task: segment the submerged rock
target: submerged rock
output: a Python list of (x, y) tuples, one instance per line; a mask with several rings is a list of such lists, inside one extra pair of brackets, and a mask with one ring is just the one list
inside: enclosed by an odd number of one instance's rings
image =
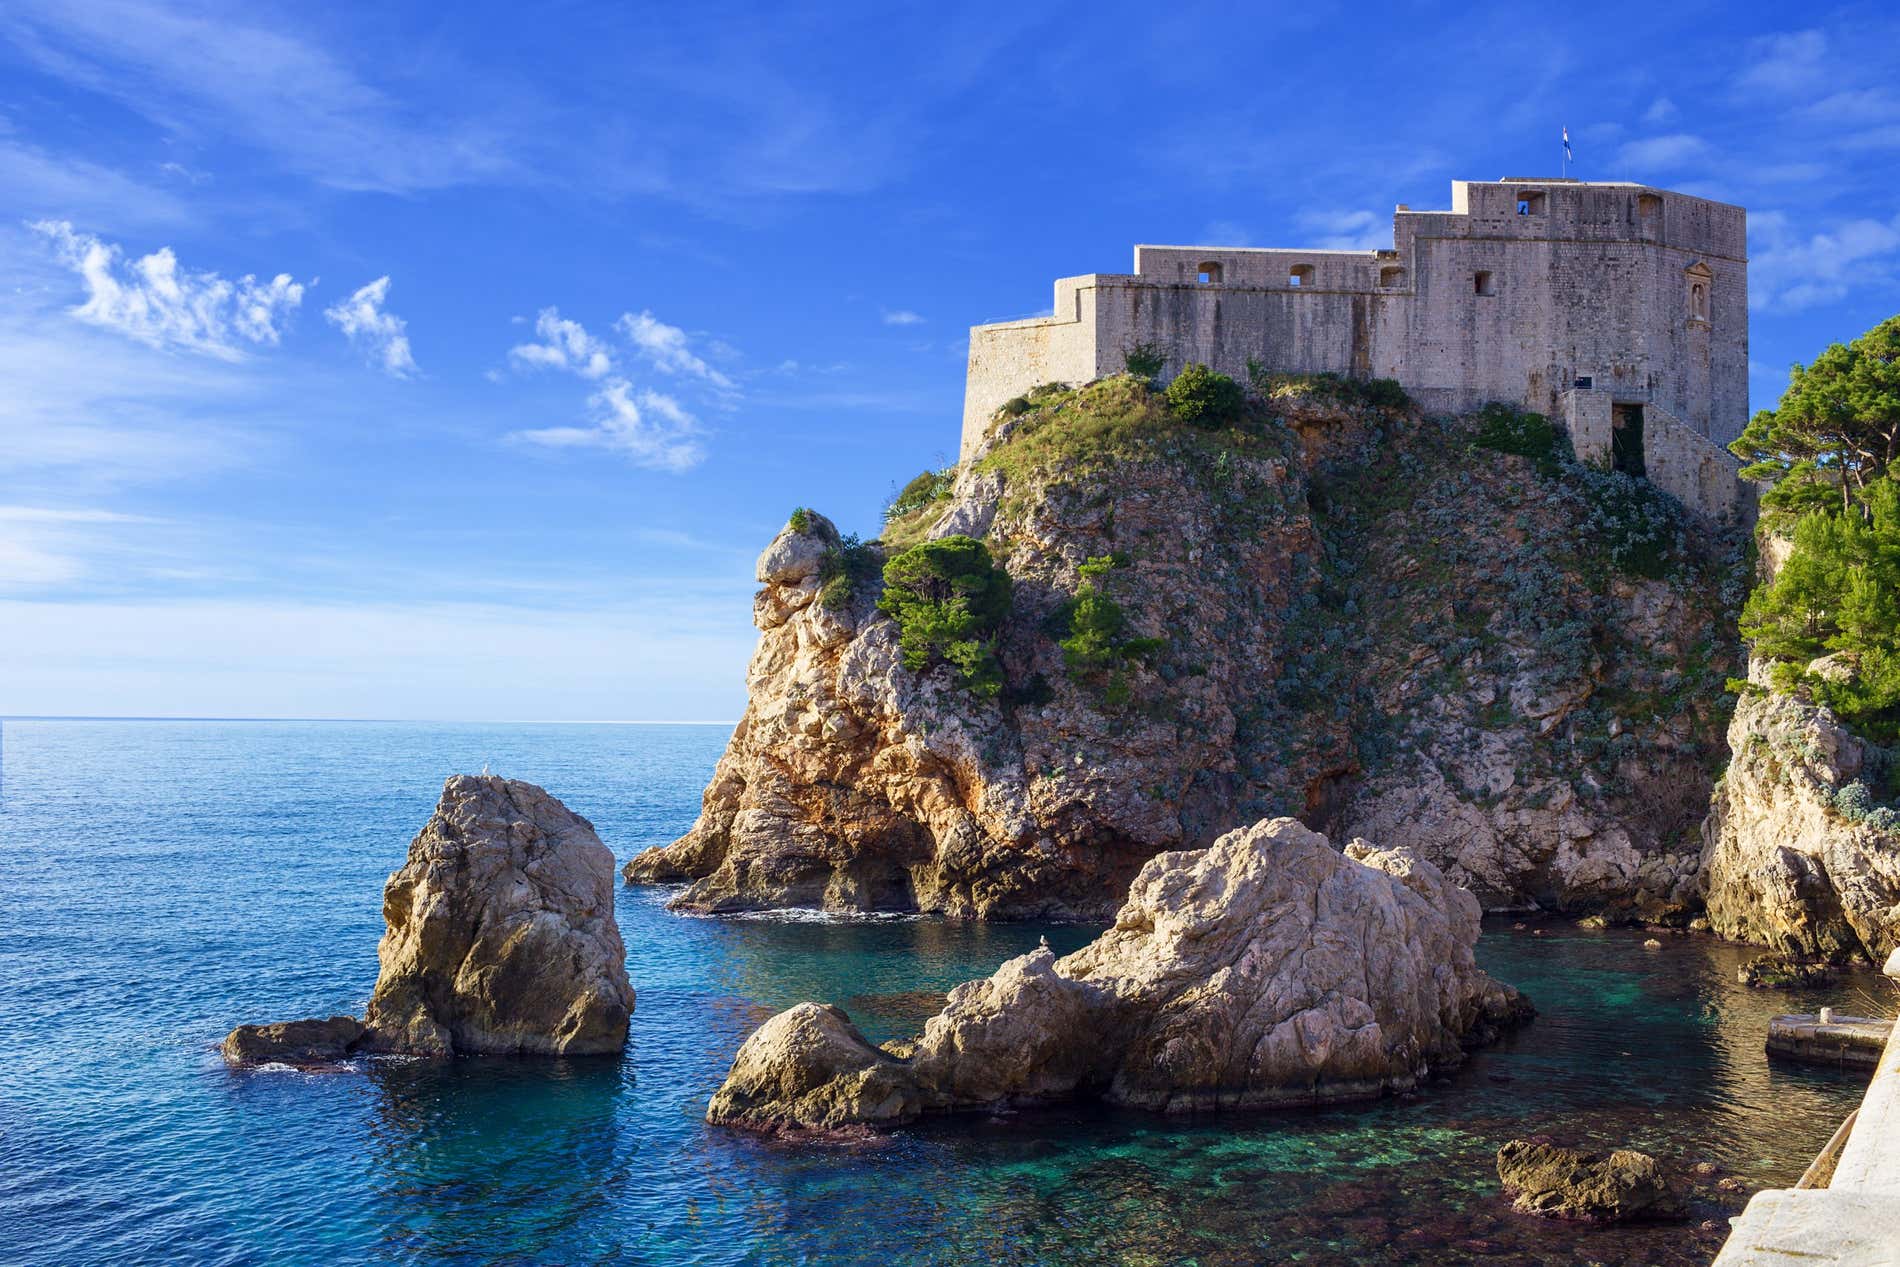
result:
[(707, 1114), (716, 1123), (788, 1134), (898, 1124), (929, 1112), (984, 1109), (1089, 1096), (1160, 1111), (1323, 1103), (1405, 1090), (1532, 1012), (1521, 995), (1478, 970), (1471, 952), (1479, 929), (1479, 903), (1416, 854), (1353, 842), (1343, 854), (1292, 819), (1275, 819), (1226, 834), (1205, 850), (1164, 853), (1144, 866), (1109, 932), (1059, 961), (1046, 946), (1004, 964), (992, 977), (956, 987), (913, 1045), (871, 1046), (838, 1009), (805, 1003), (772, 1019), (745, 1042)]
[(1900, 830), (1894, 829), (1892, 812), (1870, 812), (1867, 779), (1875, 774), (1882, 754), (1847, 730), (1827, 709), (1782, 694), (1750, 693), (1738, 703), (1728, 735), (1733, 758), (1703, 827), (1706, 903), (1712, 929), (1721, 936), (1761, 944), (1798, 959), (1836, 961), (1864, 958), (1877, 964), (1900, 948)]
[(329, 1050), (352, 1024), (357, 1031), (344, 1048), (438, 1056), (469, 1054), (586, 1055), (621, 1050), (636, 997), (626, 974), (624, 946), (613, 916), (615, 879), (612, 855), (587, 820), (535, 785), (493, 776), (458, 775), (448, 779), (435, 812), (412, 842), (405, 865), (391, 876), (384, 890), (385, 933), (379, 947), (380, 973), (365, 1018), (239, 1027), (224, 1043), (231, 1060), (292, 1059), (285, 1051)]
[(1686, 1214), (1685, 1203), (1664, 1177), (1654, 1158), (1633, 1150), (1617, 1150), (1606, 1155), (1558, 1146), (1542, 1139), (1513, 1140), (1497, 1151), (1497, 1172), (1507, 1194), (1514, 1195), (1513, 1208), (1521, 1212), (1551, 1217), (1596, 1221), (1679, 1218)]
[(1772, 954), (1757, 957), (1736, 971), (1738, 983), (1758, 988), (1786, 988), (1827, 984), (1835, 973), (1828, 965), (1804, 960), (1794, 956)]
[(347, 1058), (362, 1044), (369, 1031), (356, 1017), (340, 1015), (325, 1019), (314, 1019), (259, 1025), (242, 1025), (233, 1030), (222, 1043), (221, 1052), (233, 1063), (259, 1063), (274, 1061), (292, 1064), (329, 1063)]

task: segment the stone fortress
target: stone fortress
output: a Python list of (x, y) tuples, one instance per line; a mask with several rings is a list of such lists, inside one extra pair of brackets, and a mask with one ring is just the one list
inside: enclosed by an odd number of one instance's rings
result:
[(1136, 246), (1133, 274), (1091, 274), (1057, 280), (1052, 315), (972, 328), (961, 449), (971, 456), (1003, 403), (1044, 382), (1080, 383), (1122, 371), (1128, 351), (1147, 344), (1166, 356), (1165, 379), (1195, 361), (1245, 381), (1250, 359), (1272, 372), (1393, 378), (1428, 412), (1463, 412), (1500, 400), (1562, 420), (1579, 456), (1647, 477), (1692, 510), (1716, 519), (1753, 515), (1753, 497), (1724, 446), (1740, 434), (1748, 415), (1748, 335), (1745, 212), (1740, 207), (1629, 183), (1509, 178), (1494, 182), (1454, 181), (1451, 211), (1395, 210), (1392, 249), (1349, 251)]

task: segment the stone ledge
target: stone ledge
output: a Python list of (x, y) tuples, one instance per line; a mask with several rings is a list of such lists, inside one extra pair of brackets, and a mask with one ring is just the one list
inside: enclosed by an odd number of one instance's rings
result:
[(1769, 1055), (1809, 1063), (1834, 1064), (1872, 1069), (1878, 1065), (1893, 1028), (1893, 1021), (1841, 1015), (1825, 1021), (1815, 1014), (1793, 1014), (1771, 1018), (1765, 1046)]

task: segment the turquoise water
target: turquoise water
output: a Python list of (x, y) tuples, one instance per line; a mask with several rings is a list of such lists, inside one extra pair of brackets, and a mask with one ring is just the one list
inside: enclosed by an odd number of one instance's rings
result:
[(1050, 937), (1064, 951), (1093, 935), (1085, 926), (695, 919), (668, 915), (660, 892), (623, 889), (619, 910), (639, 999), (629, 1051), (619, 1061), (391, 1063), (327, 1074), (231, 1072), (213, 1048), (232, 1024), (360, 1009), (375, 976), (381, 888), (451, 771), (490, 769), (543, 784), (593, 821), (620, 859), (684, 830), (727, 733), (718, 727), (24, 721), (0, 729), (0, 1259), (8, 1263), (1014, 1263), (1506, 1262), (1707, 1263), (1740, 1194), (1697, 1208), (1715, 1228), (1591, 1229), (1519, 1219), (1499, 1200), (1491, 1153), (1520, 1133), (1714, 1160), (1752, 1187), (1790, 1183), (1860, 1095), (1854, 1076), (1768, 1066), (1760, 1048), (1771, 1013), (1877, 996), (1871, 976), (1823, 993), (1751, 993), (1733, 982), (1745, 950), (1685, 937), (1645, 952), (1641, 934), (1491, 926), (1479, 951), (1490, 970), (1528, 990), (1543, 1011), (1533, 1026), (1420, 1095), (1344, 1109), (1184, 1120), (1079, 1108), (927, 1124), (874, 1149), (789, 1148), (707, 1128), (699, 1116), (740, 1041), (767, 1014), (806, 997), (841, 1002), (875, 1039), (910, 1032), (937, 1007), (936, 993)]

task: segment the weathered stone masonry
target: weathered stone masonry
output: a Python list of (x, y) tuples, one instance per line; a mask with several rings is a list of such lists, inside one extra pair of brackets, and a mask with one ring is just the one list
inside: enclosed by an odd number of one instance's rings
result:
[(1354, 252), (1137, 245), (1133, 275), (1093, 274), (1057, 280), (1052, 316), (972, 328), (962, 442), (965, 457), (979, 444), (998, 406), (1041, 382), (1084, 382), (1122, 370), (1125, 354), (1138, 344), (1154, 345), (1168, 358), (1164, 377), (1195, 361), (1241, 378), (1251, 358), (1273, 371), (1395, 378), (1427, 410), (1461, 413), (1491, 401), (1514, 402), (1565, 421), (1580, 456), (1611, 459), (1618, 427), (1637, 433), (1647, 476), (1693, 509), (1722, 518), (1753, 508), (1722, 445), (1739, 434), (1747, 418), (1747, 298), (1745, 212), (1739, 207), (1628, 183), (1512, 179), (1495, 182), (1453, 182), (1450, 212), (1396, 211), (1393, 249)]

